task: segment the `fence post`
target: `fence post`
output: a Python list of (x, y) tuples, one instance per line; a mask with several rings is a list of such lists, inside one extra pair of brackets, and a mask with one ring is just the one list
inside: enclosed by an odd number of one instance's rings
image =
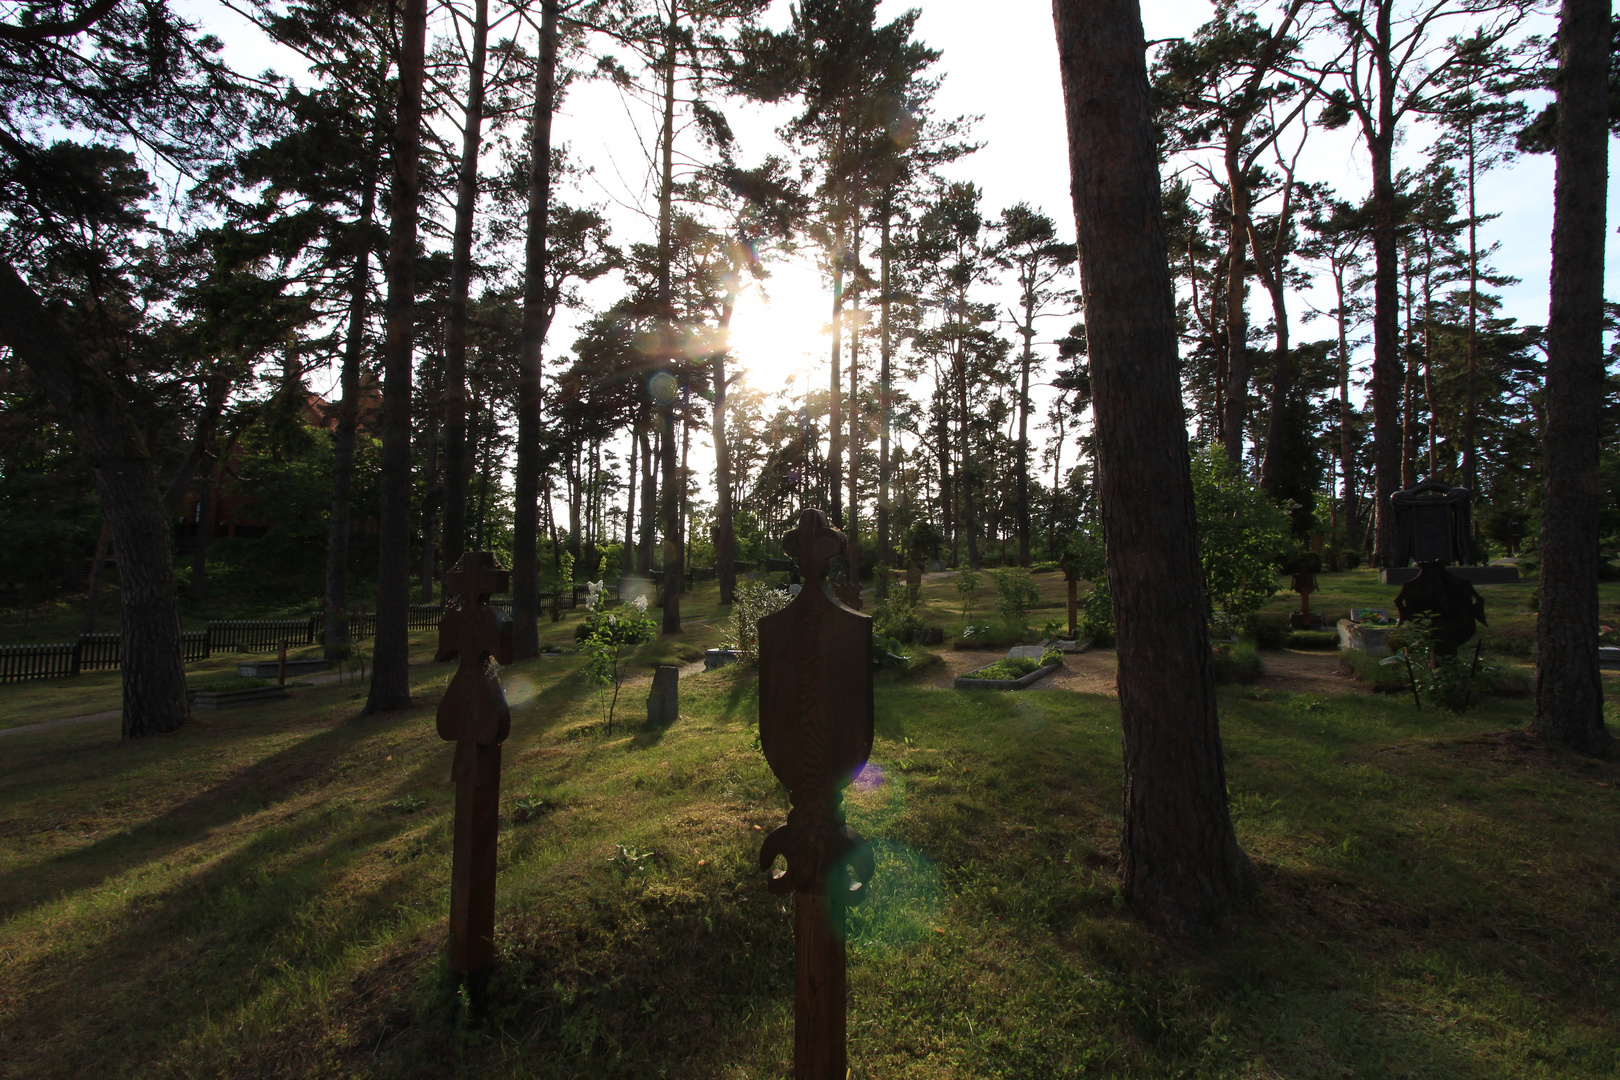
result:
[(76, 640), (72, 650), (71, 665), (71, 676), (75, 677), (80, 674), (80, 670), (83, 641), (82, 634), (77, 642)]

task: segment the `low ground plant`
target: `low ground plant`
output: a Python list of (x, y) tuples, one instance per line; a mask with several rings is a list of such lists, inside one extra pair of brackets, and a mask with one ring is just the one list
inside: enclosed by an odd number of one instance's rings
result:
[(1049, 665), (1055, 664), (1061, 666), (1063, 662), (1063, 655), (1058, 649), (1048, 649), (1040, 658), (1022, 657), (1010, 657), (974, 671), (965, 673), (960, 677), (977, 680), (1015, 680)]
[(1213, 662), (1214, 678), (1217, 685), (1242, 684), (1252, 683), (1258, 680), (1263, 672), (1263, 663), (1253, 642), (1240, 641), (1215, 645), (1213, 649)]

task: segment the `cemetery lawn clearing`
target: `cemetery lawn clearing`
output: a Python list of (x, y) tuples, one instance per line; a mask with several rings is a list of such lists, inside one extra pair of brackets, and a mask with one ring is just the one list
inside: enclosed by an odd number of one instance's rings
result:
[[(12, 737), (0, 759), (0, 1054), (9, 1076), (287, 1075), (780, 1078), (790, 1068), (792, 1036), (792, 909), (765, 890), (756, 852), (787, 804), (754, 743), (755, 680), (733, 666), (681, 680), (681, 720), (663, 731), (639, 728), (645, 682), (626, 686), (615, 736), (603, 736), (595, 693), (570, 655), (522, 662), (503, 672), (515, 713), (504, 755), (497, 967), (488, 1019), (470, 1019), (447, 969), (443, 938), (450, 865), (451, 747), (436, 739), (431, 715), (453, 666), (413, 665), (413, 710), (356, 718), (364, 686), (296, 688), (293, 699), (197, 718), (176, 734), (126, 745), (80, 726)], [(849, 1054), (854, 1077), (1613, 1077), (1620, 1032), (1620, 766), (1583, 760), (1520, 738), (1529, 701), (1490, 699), (1462, 718), (1416, 709), (1395, 694), (1293, 695), (1232, 686), (1219, 692), (1237, 835), (1258, 866), (1260, 890), (1225, 928), (1192, 941), (1161, 942), (1116, 903), (1120, 723), (1113, 699), (1072, 693), (968, 695), (880, 679), (874, 769), (849, 795), (850, 820), (876, 847), (872, 897), (851, 915)], [(682, 636), (679, 646), (713, 643), (724, 627)]]

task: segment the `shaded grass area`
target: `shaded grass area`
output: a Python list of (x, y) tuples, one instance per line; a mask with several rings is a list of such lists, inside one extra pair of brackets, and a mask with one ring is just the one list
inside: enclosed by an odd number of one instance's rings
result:
[[(356, 718), (363, 686), (299, 689), (293, 699), (194, 721), (175, 735), (125, 746), (81, 728), (14, 737), (0, 761), (0, 1055), (12, 1076), (288, 1076), (785, 1077), (792, 1051), (791, 907), (766, 892), (755, 861), (763, 836), (785, 818), (785, 797), (755, 748), (755, 681), (733, 667), (683, 680), (680, 722), (606, 736), (573, 656), (518, 663), (504, 672), (516, 709), (505, 753), (497, 968), (489, 1017), (478, 1023), (446, 969), (442, 940), (448, 893), (452, 751), (432, 730), (449, 665), (412, 668), (417, 706), (406, 713)], [(1415, 711), (1396, 697), (1221, 691), (1233, 814), (1263, 883), (1252, 902), (1209, 938), (1167, 945), (1136, 926), (1116, 896), (1120, 721), (1111, 699), (1073, 694), (968, 695), (880, 679), (874, 782), (850, 793), (850, 821), (875, 844), (878, 869), (869, 901), (852, 915), (850, 1053), (853, 1077), (1220, 1076), (1289, 1077), (1603, 1077), (1620, 1070), (1620, 768), (1583, 761), (1506, 733), (1529, 718), (1525, 701), (1491, 701), (1461, 720)], [(629, 687), (620, 708), (633, 721), (641, 698)]]

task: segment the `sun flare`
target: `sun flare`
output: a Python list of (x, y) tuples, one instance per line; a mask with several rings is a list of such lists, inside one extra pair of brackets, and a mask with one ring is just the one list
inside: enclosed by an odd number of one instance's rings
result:
[(731, 327), (731, 353), (753, 387), (771, 394), (802, 390), (807, 372), (826, 362), (831, 297), (813, 266), (790, 263), (777, 266), (769, 279), (751, 286), (738, 300)]

